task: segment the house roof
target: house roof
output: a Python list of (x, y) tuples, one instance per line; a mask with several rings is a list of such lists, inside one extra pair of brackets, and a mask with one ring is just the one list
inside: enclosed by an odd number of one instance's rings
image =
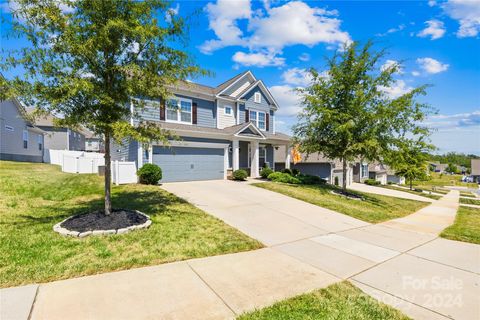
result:
[(215, 88), (215, 94), (217, 94), (219, 93), (228, 87), (232, 84), (237, 80), (242, 77), (251, 71), (247, 71), (249, 70), (246, 71), (235, 76), (234, 77), (227, 80), (219, 85)]
[[(213, 135), (220, 139), (232, 139), (238, 133), (250, 126), (254, 126), (256, 130), (260, 131), (252, 122), (249, 122), (220, 129), (207, 127), (194, 126), (190, 125), (176, 123), (162, 122), (161, 122), (155, 124), (167, 130), (170, 130), (179, 135), (182, 135), (182, 133), (191, 134), (198, 134)], [(269, 132), (261, 131), (267, 141), (271, 143), (287, 143), (290, 141), (290, 137), (282, 133), (277, 133), (273, 134)]]
[(40, 128), (37, 127), (31, 120), (28, 113), (27, 108), (23, 105), (21, 101), (14, 97), (10, 99), (17, 108), (17, 109), (23, 118), (26, 122), (29, 130), (30, 130), (34, 131), (38, 133), (45, 134), (46, 132)]
[[(35, 125), (40, 126), (53, 127), (54, 125), (54, 120), (57, 118), (51, 114), (46, 114), (48, 115), (42, 115), (36, 118), (35, 121)], [(30, 107), (25, 109), (28, 114), (31, 115), (34, 113), (35, 109), (36, 108)]]
[(479, 175), (480, 177), (480, 159), (471, 159), (471, 174), (474, 175)]
[(383, 173), (387, 172), (387, 170), (386, 166), (380, 163), (369, 163), (368, 168), (369, 172)]

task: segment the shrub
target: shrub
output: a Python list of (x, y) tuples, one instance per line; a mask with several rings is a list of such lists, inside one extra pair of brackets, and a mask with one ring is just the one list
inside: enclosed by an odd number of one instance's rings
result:
[(293, 176), (296, 176), (300, 174), (300, 171), (298, 169), (294, 168), (291, 170)]
[(339, 177), (337, 176), (335, 176), (334, 180), (334, 184), (335, 186), (339, 186)]
[(287, 173), (279, 172), (272, 172), (268, 177), (268, 179), (275, 182), (279, 182), (291, 184), (300, 184), (302, 183), (301, 180), (295, 177), (294, 177)]
[(291, 175), (292, 175), (292, 170), (287, 168), (286, 168), (282, 170), (281, 173), (285, 173)]
[(375, 186), (380, 185), (380, 182), (374, 179), (368, 179), (363, 182), (368, 185)]
[(248, 175), (247, 171), (242, 169), (240, 169), (233, 172), (233, 180), (240, 181), (245, 181), (247, 179)]
[(320, 178), (320, 177), (312, 175), (311, 175), (300, 174), (295, 177), (298, 179), (304, 184), (325, 184), (326, 182), (325, 180)]
[(144, 184), (155, 185), (162, 179), (162, 171), (160, 167), (158, 165), (154, 164), (146, 163), (148, 164), (144, 164), (137, 172), (137, 175), (139, 178), (140, 183)]
[(414, 188), (414, 191), (417, 192), (422, 193), (423, 191), (423, 190), (418, 188)]
[(260, 174), (262, 178), (267, 179), (270, 174), (274, 172), (273, 170), (268, 167), (264, 167), (261, 171)]
[(394, 183), (392, 181), (388, 181), (387, 183), (388, 185), (392, 185)]

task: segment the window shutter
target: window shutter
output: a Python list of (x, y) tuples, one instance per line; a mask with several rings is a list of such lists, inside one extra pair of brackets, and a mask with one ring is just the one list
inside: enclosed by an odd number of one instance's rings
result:
[(266, 131), (269, 131), (269, 120), (270, 116), (269, 113), (266, 113)]
[(160, 120), (165, 120), (165, 101), (164, 99), (160, 99)]
[(198, 103), (194, 102), (192, 104), (192, 122), (193, 124), (197, 124), (197, 104)]
[(249, 122), (249, 111), (247, 108), (245, 111), (245, 122)]

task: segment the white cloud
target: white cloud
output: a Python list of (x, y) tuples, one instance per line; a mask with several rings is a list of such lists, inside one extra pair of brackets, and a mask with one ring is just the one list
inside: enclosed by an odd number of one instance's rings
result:
[(417, 34), (420, 37), (431, 37), (431, 41), (432, 40), (438, 39), (443, 37), (446, 31), (445, 27), (443, 22), (438, 20), (429, 20), (424, 23), (428, 26)]
[(169, 9), (167, 11), (165, 15), (165, 19), (168, 23), (169, 22), (171, 21), (171, 17), (179, 14), (180, 6), (180, 5), (178, 2), (176, 6)]
[(285, 116), (296, 116), (301, 110), (300, 102), (301, 100), (300, 98), (294, 90), (295, 88), (289, 85), (279, 85), (275, 86), (269, 87), (269, 90), (275, 99), (278, 103), (280, 107), (276, 113), (276, 115)]
[(419, 76), (420, 76), (420, 72), (416, 71), (412, 71), (411, 74), (416, 77)]
[(397, 27), (388, 29), (385, 33), (382, 33), (376, 34), (376, 36), (383, 37), (389, 34), (398, 32), (404, 30), (406, 26), (404, 25), (406, 24), (401, 24)]
[[(219, 0), (215, 3), (208, 3), (207, 8), (210, 29), (214, 31), (216, 38), (205, 41), (200, 47), (201, 52), (209, 54), (218, 49), (229, 46), (240, 46), (250, 49), (248, 54), (258, 58), (258, 52), (267, 52), (272, 53), (276, 56), (281, 54), (284, 47), (295, 45), (313, 46), (320, 43), (324, 43), (338, 47), (351, 41), (349, 34), (340, 29), (341, 21), (335, 17), (339, 12), (329, 11), (316, 7), (311, 7), (302, 1), (293, 1), (274, 7), (272, 1), (264, 1), (264, 9), (252, 11), (250, 1), (237, 1)], [(239, 23), (246, 23), (244, 28), (239, 28)], [(275, 58), (284, 60), (284, 58), (275, 57)], [(279, 65), (277, 63), (268, 65)], [(308, 59), (304, 54), (303, 58)]]
[(281, 66), (285, 64), (285, 58), (277, 57), (274, 52), (265, 52), (247, 53), (239, 51), (233, 55), (232, 60), (238, 64), (246, 66), (256, 66), (260, 67), (273, 66)]
[(436, 0), (429, 0), (428, 3), (429, 6), (432, 7), (436, 5), (436, 3), (437, 5)]
[(310, 55), (307, 53), (303, 53), (299, 56), (299, 60), (306, 62), (310, 60)]
[(447, 70), (449, 66), (448, 64), (444, 64), (440, 62), (439, 61), (429, 57), (424, 57), (426, 58), (418, 58), (416, 61), (420, 68), (426, 72), (430, 74), (434, 74), (442, 72)]
[(210, 3), (207, 4), (206, 9), (209, 20), (209, 28), (213, 30), (218, 39), (210, 40), (206, 41), (199, 49), (204, 53), (210, 53), (222, 47), (236, 45), (244, 45), (247, 43), (242, 38), (243, 34), (242, 30), (238, 27), (237, 20), (242, 19), (247, 19), (251, 17), (250, 0), (238, 1), (218, 0), (216, 4)]
[(480, 31), (480, 1), (470, 0), (451, 0), (441, 5), (446, 14), (459, 22), (460, 26), (457, 32), (457, 36), (461, 38), (464, 37), (473, 37), (477, 36)]
[(479, 110), (468, 113), (464, 113), (449, 115), (433, 115), (423, 124), (431, 128), (440, 129), (453, 129), (468, 128), (478, 126), (480, 126), (480, 110)]
[(399, 97), (411, 91), (414, 88), (407, 85), (404, 80), (397, 80), (391, 85), (393, 86), (387, 87), (381, 86), (379, 89), (386, 93), (390, 98), (394, 99)]
[(311, 76), (309, 72), (305, 69), (297, 68), (292, 68), (283, 72), (282, 77), (284, 83), (302, 87), (307, 86), (311, 83)]
[(384, 71), (396, 65), (397, 67), (397, 73), (399, 74), (403, 74), (403, 70), (402, 70), (401, 66), (398, 61), (394, 60), (386, 60), (384, 64), (380, 67), (381, 71)]
[(250, 21), (249, 28), (254, 31), (249, 40), (249, 44), (254, 47), (263, 46), (280, 50), (285, 46), (301, 44), (309, 46), (312, 46), (322, 42), (330, 44), (341, 44), (351, 41), (349, 34), (340, 30), (340, 25), (341, 21), (330, 16), (337, 13), (318, 8), (312, 7), (300, 1), (292, 1), (281, 6), (272, 8), (268, 11), (268, 16), (264, 17), (255, 17)]

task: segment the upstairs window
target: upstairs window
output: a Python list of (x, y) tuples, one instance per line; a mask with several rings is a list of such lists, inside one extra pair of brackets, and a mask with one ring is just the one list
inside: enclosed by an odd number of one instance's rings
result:
[(257, 103), (261, 103), (261, 93), (259, 92), (255, 92), (254, 95), (254, 102)]
[(28, 147), (28, 132), (27, 130), (23, 130), (23, 146), (26, 150)]
[(167, 104), (166, 111), (166, 122), (176, 122), (181, 123), (192, 124), (192, 101), (187, 99), (170, 99)]
[(258, 128), (262, 130), (266, 130), (266, 116), (265, 112), (256, 111), (254, 110), (250, 110), (249, 113), (249, 120), (254, 123)]

